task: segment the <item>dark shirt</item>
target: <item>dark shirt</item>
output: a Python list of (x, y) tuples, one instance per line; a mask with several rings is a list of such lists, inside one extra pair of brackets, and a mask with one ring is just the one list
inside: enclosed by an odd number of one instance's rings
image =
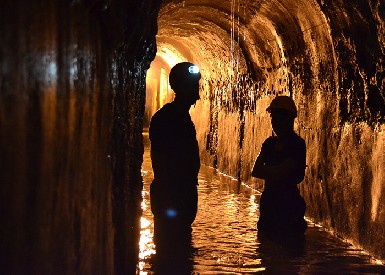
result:
[(174, 102), (167, 104), (157, 111), (153, 117), (150, 124), (149, 135), (151, 143), (151, 151), (155, 151), (166, 155), (167, 159), (167, 164), (168, 174), (172, 183), (179, 184), (183, 184), (180, 182), (193, 181), (196, 185), (200, 164), (198, 144), (196, 137), (196, 130), (188, 111), (181, 111)]
[(278, 165), (282, 163), (289, 158), (296, 160), (297, 164), (293, 172), (285, 180), (275, 181), (265, 181), (265, 188), (277, 188), (294, 187), (298, 184), (303, 181), (306, 164), (306, 145), (304, 140), (295, 133), (293, 132), (288, 138), (287, 136), (286, 144), (278, 151), (276, 145), (278, 141), (278, 137), (270, 137), (266, 139), (262, 146), (261, 151), (265, 157), (265, 161), (266, 165)]

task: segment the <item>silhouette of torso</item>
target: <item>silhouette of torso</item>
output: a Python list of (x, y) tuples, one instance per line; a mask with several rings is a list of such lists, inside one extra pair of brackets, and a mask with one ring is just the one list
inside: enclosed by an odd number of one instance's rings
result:
[(265, 187), (260, 200), (260, 217), (258, 223), (258, 229), (271, 235), (286, 236), (291, 236), (301, 234), (306, 230), (306, 223), (303, 217), (305, 213), (306, 207), (305, 203), (299, 192), (297, 185), (304, 179), (304, 172), (306, 165), (306, 146), (303, 139), (293, 132), (286, 140), (285, 146), (281, 147), (277, 146), (278, 137), (270, 137), (266, 139), (262, 146), (261, 151), (265, 157), (265, 161), (266, 165), (277, 165), (281, 164), (287, 159), (292, 159), (296, 161), (296, 166), (290, 175), (282, 180), (265, 180)]
[(287, 188), (291, 189), (296, 186), (303, 180), (304, 174), (304, 170), (306, 166), (306, 148), (305, 141), (294, 132), (287, 137), (285, 146), (281, 148), (277, 147), (278, 137), (270, 137), (266, 139), (262, 146), (261, 151), (264, 153), (266, 165), (278, 165), (282, 163), (287, 159), (294, 159), (297, 163), (295, 170), (291, 173), (290, 177), (285, 178), (284, 180), (276, 181), (265, 181), (265, 188), (272, 188), (280, 190)]
[[(183, 111), (172, 101), (156, 112), (152, 119), (150, 124), (149, 135), (151, 143), (151, 151), (165, 155), (163, 166), (167, 170), (168, 182), (163, 182), (155, 175), (154, 181), (151, 185), (151, 208), (156, 220), (159, 224), (165, 221), (171, 226), (173, 223), (180, 227), (189, 227), (195, 218), (197, 210), (197, 179), (200, 166), (200, 162), (198, 144), (196, 138), (196, 130), (188, 111)], [(171, 217), (165, 214), (170, 208), (174, 211)]]
[(200, 166), (200, 162), (198, 144), (196, 138), (196, 130), (188, 111), (184, 112), (179, 110), (174, 102), (167, 104), (154, 115), (151, 121), (149, 133), (151, 144), (151, 150), (163, 153), (163, 154), (167, 155), (168, 163), (168, 171), (171, 178), (172, 184), (182, 185), (181, 180), (185, 180), (189, 181), (198, 179), (197, 178)]

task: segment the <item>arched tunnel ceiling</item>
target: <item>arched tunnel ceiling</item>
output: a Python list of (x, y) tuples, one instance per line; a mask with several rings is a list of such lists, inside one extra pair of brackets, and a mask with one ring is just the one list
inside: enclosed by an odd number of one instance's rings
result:
[[(293, 66), (297, 60), (301, 61), (304, 56), (311, 55), (314, 62), (312, 66), (316, 66), (324, 60), (334, 60), (334, 55), (328, 23), (317, 2), (305, 0), (289, 0), (249, 1), (239, 0), (225, 1), (221, 0), (213, 1), (194, 0), (180, 1), (169, 1), (165, 0), (159, 14), (157, 44), (160, 55), (165, 48), (182, 54), (185, 58), (193, 61), (199, 64), (204, 72), (210, 72), (210, 78), (223, 79), (224, 75), (230, 76), (235, 72), (247, 72), (254, 81), (267, 82), (267, 74), (274, 75), (276, 79), (269, 81), (271, 85), (277, 85), (278, 79), (286, 79), (288, 62)], [(277, 74), (270, 74), (273, 70)]]
[(302, 189), (312, 215), (334, 229), (384, 257), (383, 243), (377, 241), (383, 239), (385, 213), (380, 202), (384, 195), (383, 173), (384, 161), (383, 157), (385, 112), (385, 0), (164, 0), (159, 14), (157, 39), (158, 55), (166, 60), (170, 66), (182, 59), (193, 61), (201, 67), (204, 83), (200, 102), (192, 111), (198, 139), (203, 145), (202, 153), (207, 163), (230, 175), (248, 179), (260, 144), (272, 133), (266, 114), (266, 108), (275, 94), (291, 94), (298, 107), (297, 127), (299, 134), (305, 138), (307, 146), (307, 186)]

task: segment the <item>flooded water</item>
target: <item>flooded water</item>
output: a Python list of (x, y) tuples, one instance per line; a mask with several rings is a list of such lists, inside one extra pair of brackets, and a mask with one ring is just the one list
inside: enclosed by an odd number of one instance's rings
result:
[(141, 220), (142, 227), (141, 232), (139, 261), (137, 269), (137, 274), (239, 274), (334, 274), (338, 273), (351, 274), (385, 274), (385, 266), (371, 257), (363, 251), (336, 237), (320, 227), (308, 222), (309, 227), (305, 234), (305, 242), (300, 246), (293, 246), (278, 244), (259, 238), (256, 226), (258, 219), (258, 205), (260, 193), (217, 171), (207, 166), (202, 166), (199, 175), (199, 205), (197, 217), (193, 225), (192, 240), (190, 244), (168, 256), (156, 254), (156, 250), (153, 240), (153, 218), (150, 208), (149, 189), (153, 176), (149, 154), (149, 148), (146, 146), (142, 171), (144, 183), (142, 209), (143, 213)]

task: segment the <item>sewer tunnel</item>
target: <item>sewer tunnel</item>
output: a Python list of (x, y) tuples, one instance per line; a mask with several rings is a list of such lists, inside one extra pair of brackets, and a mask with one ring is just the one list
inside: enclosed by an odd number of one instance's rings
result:
[[(178, 62), (187, 60), (197, 63), (201, 68), (203, 77), (200, 102), (191, 110), (201, 147), (203, 162), (245, 182), (250, 181), (250, 172), (255, 158), (264, 139), (271, 134), (266, 108), (274, 96), (282, 94), (291, 96), (298, 106), (299, 114), (296, 124), (296, 131), (305, 138), (308, 147), (306, 180), (300, 189), (307, 202), (309, 216), (340, 233), (348, 239), (356, 240), (364, 246), (377, 243), (374, 232), (384, 232), (380, 225), (384, 179), (380, 168), (384, 163), (383, 119), (385, 111), (383, 85), (383, 39), (378, 35), (383, 25), (383, 4), (379, 2), (364, 3), (358, 1), (346, 7), (343, 3), (319, 1), (234, 1), (225, 2), (185, 1), (165, 1), (159, 13), (156, 57), (153, 63), (156, 67), (159, 59), (169, 65), (162, 68), (166, 70)], [(376, 250), (381, 254), (382, 248)]]
[(251, 167), (263, 141), (272, 132), (265, 109), (273, 97), (279, 94), (291, 95), (300, 110), (295, 129), (307, 142), (307, 173), (300, 190), (308, 206), (308, 216), (380, 258), (384, 258), (385, 215), (384, 206), (384, 97), (385, 5), (381, 0), (349, 1), (293, 1), (289, 0), (259, 1), (232, 0), (228, 1), (179, 0), (143, 1), (139, 4), (132, 1), (59, 1), (27, 3), (20, 1), (4, 1), (0, 22), (1, 46), (0, 148), (2, 184), (0, 206), (4, 221), (1, 251), (3, 269), (22, 273), (28, 270), (38, 273), (48, 273), (62, 266), (68, 272), (94, 273), (113, 270), (117, 273), (127, 269), (126, 259), (134, 259), (138, 233), (138, 218), (140, 214), (141, 166), (143, 151), (142, 130), (155, 110), (172, 98), (167, 83), (167, 72), (177, 61), (188, 60), (198, 64), (202, 70), (201, 99), (190, 111), (196, 126), (202, 161), (218, 170), (259, 187), (261, 183), (249, 178)]

